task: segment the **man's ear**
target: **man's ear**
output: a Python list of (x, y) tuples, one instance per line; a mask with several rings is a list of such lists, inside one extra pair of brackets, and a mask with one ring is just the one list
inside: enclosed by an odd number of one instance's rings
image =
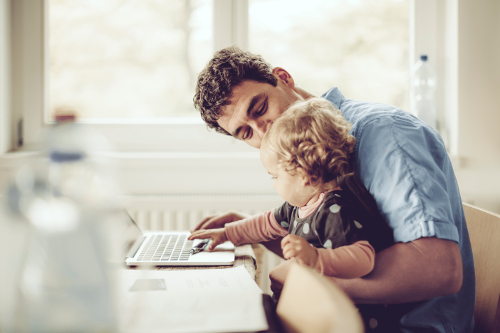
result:
[(294, 81), (291, 75), (284, 69), (280, 67), (275, 67), (273, 70), (273, 75), (277, 77), (277, 79), (281, 81), (285, 84), (290, 88), (294, 88)]

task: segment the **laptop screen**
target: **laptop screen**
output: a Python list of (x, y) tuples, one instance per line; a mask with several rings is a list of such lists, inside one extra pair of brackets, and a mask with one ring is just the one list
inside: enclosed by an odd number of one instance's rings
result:
[(142, 238), (142, 232), (136, 223), (126, 209), (123, 209), (120, 214), (119, 221), (119, 225), (116, 229), (116, 232), (119, 237), (123, 247), (121, 247), (120, 256), (122, 258), (126, 256), (137, 239)]

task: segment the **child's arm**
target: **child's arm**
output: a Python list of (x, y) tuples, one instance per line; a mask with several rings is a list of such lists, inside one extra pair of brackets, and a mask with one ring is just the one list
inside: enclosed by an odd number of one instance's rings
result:
[(333, 249), (318, 249), (313, 247), (304, 239), (295, 235), (288, 235), (282, 241), (283, 254), (285, 259), (295, 258), (300, 262), (315, 269), (324, 275), (340, 278), (357, 278), (366, 275), (373, 269), (374, 265), (375, 251), (368, 241), (359, 241), (350, 245), (340, 247)]
[(229, 239), (233, 244), (238, 245), (246, 243), (254, 243), (272, 240), (287, 235), (288, 231), (278, 224), (274, 215), (274, 209), (261, 214), (256, 215), (234, 222), (226, 224), (224, 228), (212, 229), (205, 230), (205, 229), (195, 231), (190, 235), (189, 239), (196, 239), (211, 238), (212, 240), (211, 249)]
[(255, 243), (271, 240), (288, 235), (288, 230), (279, 225), (274, 215), (275, 209), (253, 216), (238, 221), (226, 224), (225, 227), (226, 235), (231, 242), (236, 245), (247, 243)]
[(373, 270), (375, 257), (375, 251), (368, 241), (362, 240), (349, 245), (343, 246), (333, 249), (318, 249), (318, 257), (317, 268), (323, 275), (346, 279), (361, 277), (369, 273)]

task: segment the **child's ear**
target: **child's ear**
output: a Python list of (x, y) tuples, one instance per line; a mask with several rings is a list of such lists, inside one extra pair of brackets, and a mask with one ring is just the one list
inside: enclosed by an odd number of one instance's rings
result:
[(298, 174), (301, 179), (301, 185), (305, 187), (311, 185), (311, 178), (309, 174), (302, 168), (301, 167), (297, 167), (295, 170)]

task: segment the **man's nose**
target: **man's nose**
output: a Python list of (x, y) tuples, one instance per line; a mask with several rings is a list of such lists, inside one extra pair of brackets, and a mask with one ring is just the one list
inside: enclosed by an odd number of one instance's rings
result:
[(255, 130), (260, 137), (262, 138), (267, 130), (270, 128), (273, 122), (271, 121), (264, 121), (266, 122), (258, 123), (257, 122), (256, 126)]

